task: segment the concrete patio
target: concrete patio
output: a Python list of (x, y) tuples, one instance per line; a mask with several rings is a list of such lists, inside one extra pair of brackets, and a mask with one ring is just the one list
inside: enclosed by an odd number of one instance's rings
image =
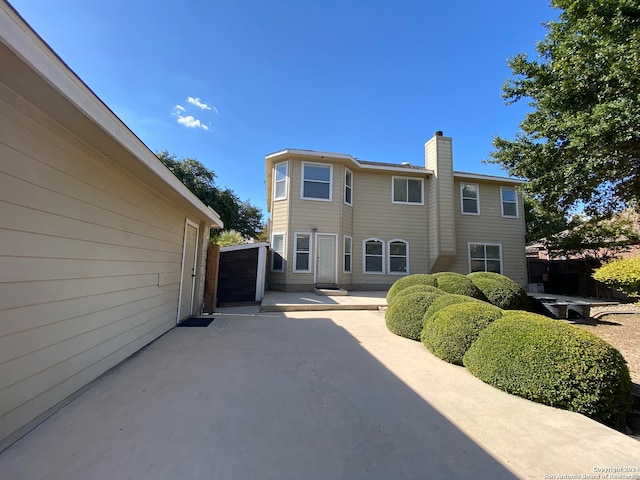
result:
[(109, 373), (82, 395), (0, 455), (0, 477), (4, 480), (45, 479), (327, 479), (542, 478), (546, 475), (589, 475), (603, 468), (639, 466), (640, 442), (579, 415), (539, 405), (504, 393), (477, 380), (463, 368), (450, 365), (432, 356), (421, 344), (388, 333), (380, 311), (348, 311), (259, 313), (257, 306), (222, 310), (208, 328), (176, 328)]
[(288, 292), (266, 291), (262, 301), (260, 311), (264, 312), (285, 311), (316, 311), (339, 310), (375, 310), (387, 305), (386, 298), (387, 291), (352, 291), (347, 295), (318, 295), (311, 292)]

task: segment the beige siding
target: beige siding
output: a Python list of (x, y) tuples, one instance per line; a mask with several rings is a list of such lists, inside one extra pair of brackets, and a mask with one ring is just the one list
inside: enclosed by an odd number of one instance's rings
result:
[[(352, 204), (351, 206), (344, 203), (344, 191), (342, 190), (340, 194), (342, 205), (341, 229), (338, 240), (338, 252), (339, 250), (338, 262), (339, 284), (350, 287), (353, 281), (353, 277), (352, 273), (348, 273), (344, 273), (344, 235), (353, 237), (353, 228), (354, 210), (353, 206), (356, 202), (358, 183), (357, 185), (356, 172), (351, 169), (352, 175)], [(344, 172), (347, 167), (341, 166), (342, 172), (342, 185), (341, 189), (344, 189)], [(353, 251), (352, 254), (352, 272), (354, 267), (353, 262)]]
[(434, 267), (439, 257), (456, 255), (456, 237), (454, 207), (454, 199), (455, 193), (453, 175), (452, 139), (448, 137), (434, 136), (425, 146), (425, 163), (427, 168), (433, 170), (434, 175), (429, 184), (430, 217), (429, 224), (431, 234), (430, 239), (430, 268)]
[[(408, 205), (392, 203), (392, 173), (375, 173), (360, 171), (355, 175), (356, 184), (354, 195), (353, 220), (353, 284), (361, 288), (372, 288), (377, 285), (388, 286), (400, 277), (395, 274), (371, 274), (363, 272), (363, 240), (370, 238), (377, 238), (385, 242), (385, 272), (387, 269), (386, 261), (388, 242), (394, 239), (401, 239), (409, 242), (410, 273), (426, 273), (428, 269), (428, 250), (427, 205)], [(423, 192), (423, 197), (428, 201), (429, 195)]]
[(461, 180), (457, 179), (455, 185), (455, 191), (458, 193), (455, 198), (456, 222), (458, 236), (457, 241), (458, 254), (451, 270), (465, 274), (469, 272), (468, 255), (468, 243), (493, 243), (502, 245), (503, 269), (504, 274), (520, 284), (526, 287), (527, 277), (525, 250), (525, 227), (522, 200), (519, 194), (519, 218), (508, 218), (502, 217), (501, 208), (500, 185), (496, 183), (492, 183), (473, 180), (467, 182), (479, 184), (480, 215), (461, 215), (461, 203), (460, 186)]
[[(342, 197), (342, 179), (343, 171), (339, 163), (332, 166), (332, 201), (301, 199), (302, 177), (302, 167), (303, 161), (299, 159), (290, 160), (291, 181), (290, 190), (291, 198), (290, 211), (289, 234), (287, 240), (287, 247), (289, 252), (287, 256), (290, 260), (287, 265), (287, 284), (292, 285), (313, 285), (313, 273), (301, 273), (293, 272), (294, 233), (313, 233), (311, 228), (316, 228), (318, 234), (339, 234), (341, 229)], [(312, 241), (312, 249), (316, 248), (315, 237)], [(316, 255), (314, 249), (312, 256)], [(323, 162), (313, 162), (319, 164)]]
[[(282, 200), (276, 200), (270, 199), (271, 203), (271, 214), (270, 218), (271, 224), (271, 233), (287, 233), (289, 226), (289, 217), (291, 194), (290, 188), (291, 182), (291, 162), (288, 162), (288, 165), (287, 198)], [(286, 273), (276, 272), (269, 271), (269, 288), (274, 289), (278, 289), (283, 288), (286, 283)], [(288, 234), (285, 237), (285, 254), (287, 254), (286, 242), (288, 241)], [(273, 178), (276, 178), (274, 173)], [(273, 188), (272, 192), (276, 191)], [(271, 237), (268, 241), (271, 242)]]
[[(0, 300), (0, 440), (7, 437), (176, 324), (185, 216), (181, 210), (106, 159), (5, 88), (0, 88)], [(201, 235), (208, 236), (208, 230), (201, 227)], [(200, 246), (207, 242), (202, 236)]]

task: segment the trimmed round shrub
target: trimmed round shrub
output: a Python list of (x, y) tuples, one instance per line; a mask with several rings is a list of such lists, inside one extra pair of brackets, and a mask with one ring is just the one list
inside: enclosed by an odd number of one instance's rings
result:
[(442, 309), (455, 304), (475, 302), (478, 303), (482, 302), (481, 300), (470, 297), (465, 295), (453, 294), (448, 293), (435, 299), (429, 308), (426, 312), (423, 319), (425, 323), (437, 312)]
[(485, 296), (479, 288), (473, 284), (471, 280), (464, 275), (450, 272), (441, 272), (433, 275), (436, 280), (436, 287), (448, 293), (463, 295), (482, 300), (486, 300)]
[(436, 282), (433, 276), (429, 274), (412, 274), (398, 279), (390, 288), (386, 297), (387, 303), (390, 304), (397, 293), (406, 288), (415, 285), (427, 285), (436, 286)]
[(596, 269), (593, 275), (594, 279), (609, 285), (630, 296), (637, 296), (640, 292), (640, 256), (623, 259), (616, 259), (611, 261)]
[(474, 272), (466, 275), (472, 282), (484, 295), (489, 302), (503, 309), (510, 310), (526, 309), (530, 307), (530, 302), (527, 293), (519, 284), (507, 277), (498, 273), (488, 272)]
[(428, 293), (435, 292), (441, 294), (443, 297), (447, 293), (441, 290), (436, 287), (429, 285), (424, 285), (418, 284), (420, 285), (413, 285), (403, 289), (398, 292), (393, 298), (394, 303), (398, 299), (406, 295), (414, 293)]
[(385, 316), (386, 324), (389, 330), (397, 335), (407, 338), (419, 341), (423, 325), (423, 318), (426, 311), (434, 300), (445, 293), (433, 292), (418, 292), (409, 294), (396, 299), (388, 306)]
[(437, 279), (440, 278), (447, 276), (452, 276), (465, 277), (465, 275), (455, 272), (445, 271), (441, 271), (443, 272), (437, 272), (432, 274), (433, 277)]
[(502, 317), (503, 310), (486, 302), (472, 301), (451, 305), (436, 312), (432, 317), (425, 321), (421, 337), (422, 343), (436, 356), (450, 363), (462, 365), (464, 355), (472, 344), (478, 337), (481, 331), (494, 321)]
[(618, 350), (592, 333), (571, 325), (527, 312), (507, 312), (483, 331), (464, 356), (463, 362), (470, 372), (483, 381), (507, 392), (541, 403), (577, 412), (615, 427), (621, 427), (631, 404), (631, 382), (628, 368), (624, 359)]

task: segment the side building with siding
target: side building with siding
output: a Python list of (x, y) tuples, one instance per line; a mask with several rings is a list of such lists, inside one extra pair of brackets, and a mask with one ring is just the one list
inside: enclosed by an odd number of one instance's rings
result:
[(523, 181), (517, 179), (454, 171), (452, 139), (437, 133), (425, 145), (425, 166), (362, 161), (345, 154), (295, 149), (285, 149), (266, 156), (267, 206), (270, 213), (271, 260), (268, 287), (273, 290), (304, 291), (319, 287), (354, 289), (386, 289), (400, 277), (412, 273), (492, 271), (504, 274), (526, 286), (525, 229), (522, 199), (517, 190)]
[(200, 309), (204, 291), (204, 265), (210, 229), (223, 227), (218, 215), (189, 192), (154, 155), (54, 53), (7, 3), (1, 2), (0, 15), (0, 450), (12, 443), (90, 382)]

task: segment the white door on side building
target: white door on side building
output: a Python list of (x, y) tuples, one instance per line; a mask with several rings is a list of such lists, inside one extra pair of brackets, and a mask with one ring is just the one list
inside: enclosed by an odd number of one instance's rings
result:
[(186, 220), (183, 250), (183, 254), (182, 271), (180, 289), (178, 322), (188, 318), (193, 312), (193, 302), (195, 285), (197, 253), (198, 227), (195, 223)]

